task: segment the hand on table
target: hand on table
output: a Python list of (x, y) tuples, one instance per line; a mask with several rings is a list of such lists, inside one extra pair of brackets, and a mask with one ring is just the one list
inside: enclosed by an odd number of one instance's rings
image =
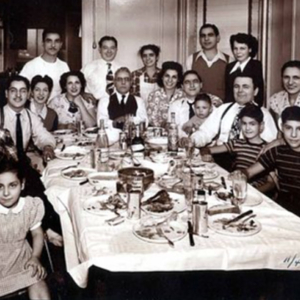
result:
[(54, 159), (55, 155), (54, 150), (52, 146), (48, 145), (49, 146), (45, 146), (43, 150), (42, 156), (44, 161), (46, 162), (50, 160)]

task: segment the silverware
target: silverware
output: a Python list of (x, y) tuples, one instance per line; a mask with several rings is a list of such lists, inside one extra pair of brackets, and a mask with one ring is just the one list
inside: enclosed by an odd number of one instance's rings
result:
[(79, 185), (83, 185), (89, 182), (89, 180), (87, 179), (79, 183)]
[(63, 152), (66, 146), (64, 143), (61, 149), (61, 152)]
[(225, 190), (226, 188), (227, 190), (227, 187), (225, 179), (222, 175), (221, 177), (221, 182)]
[(159, 236), (165, 238), (170, 246), (173, 247), (175, 246), (173, 242), (165, 235), (161, 227), (157, 226), (156, 229), (157, 232)]
[(222, 227), (224, 229), (226, 229), (229, 225), (238, 221), (247, 216), (252, 214), (253, 212), (253, 210), (248, 210), (250, 211), (247, 211), (230, 220), (224, 223)]
[(190, 246), (193, 246), (191, 247), (195, 246), (195, 244), (193, 236), (193, 227), (190, 221), (186, 222), (188, 223), (188, 230), (189, 238)]

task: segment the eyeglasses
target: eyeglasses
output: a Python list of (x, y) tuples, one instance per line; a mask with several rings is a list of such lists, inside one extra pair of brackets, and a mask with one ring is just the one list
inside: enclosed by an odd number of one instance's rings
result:
[(117, 82), (121, 82), (125, 81), (126, 82), (130, 82), (131, 80), (131, 78), (129, 77), (121, 78), (123, 77), (119, 77), (115, 79)]

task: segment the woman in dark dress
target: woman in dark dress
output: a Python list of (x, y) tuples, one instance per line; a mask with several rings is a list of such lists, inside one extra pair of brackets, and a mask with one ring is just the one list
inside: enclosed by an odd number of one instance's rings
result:
[(226, 90), (225, 102), (230, 102), (234, 101), (233, 92), (233, 88), (234, 80), (239, 74), (248, 75), (256, 80), (256, 85), (259, 89), (254, 101), (260, 106), (262, 106), (264, 101), (264, 83), (263, 79), (262, 66), (261, 62), (253, 58), (256, 56), (258, 48), (258, 42), (256, 38), (249, 34), (241, 33), (230, 36), (230, 43), (232, 51), (236, 60), (233, 62), (227, 65), (225, 74)]

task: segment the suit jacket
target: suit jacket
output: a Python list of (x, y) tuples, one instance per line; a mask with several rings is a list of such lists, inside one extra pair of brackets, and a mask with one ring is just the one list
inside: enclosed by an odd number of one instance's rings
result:
[(226, 66), (225, 76), (226, 90), (225, 103), (232, 102), (234, 101), (233, 90), (234, 79), (240, 74), (247, 75), (251, 76), (251, 77), (255, 78), (257, 86), (259, 89), (257, 96), (255, 97), (255, 101), (259, 106), (263, 106), (264, 100), (264, 83), (262, 69), (262, 65), (260, 61), (252, 59), (249, 60), (249, 61), (242, 72), (239, 69), (230, 74), (231, 71), (234, 67), (236, 63), (236, 61), (235, 61), (231, 63)]

